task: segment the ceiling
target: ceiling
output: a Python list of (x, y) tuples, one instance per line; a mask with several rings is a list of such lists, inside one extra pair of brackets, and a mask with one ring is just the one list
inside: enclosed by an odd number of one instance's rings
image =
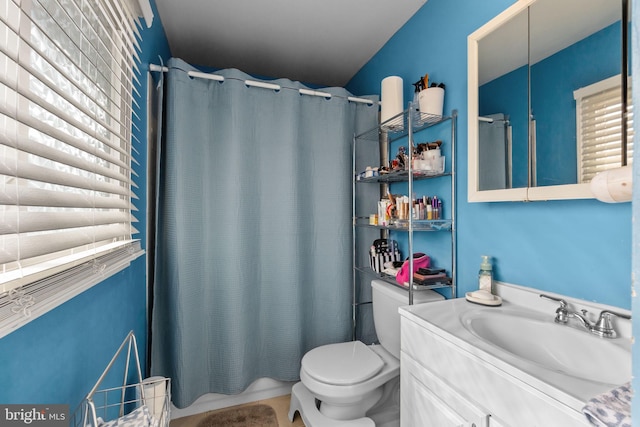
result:
[(173, 55), (192, 64), (216, 68), (236, 68), (256, 76), (279, 78), (283, 77), (321, 86), (344, 86), (415, 13), (428, 0), (326, 0), (320, 1), (298, 0), (154, 0)]

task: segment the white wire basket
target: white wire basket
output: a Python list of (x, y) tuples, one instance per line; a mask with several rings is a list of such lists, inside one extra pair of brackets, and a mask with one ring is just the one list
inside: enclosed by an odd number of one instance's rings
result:
[[(70, 421), (70, 427), (168, 427), (170, 422), (171, 390), (170, 378), (160, 377), (152, 377), (143, 379), (140, 366), (135, 336), (131, 330), (94, 386), (74, 412)], [(103, 387), (103, 383), (107, 378), (111, 379), (116, 369), (122, 369), (122, 384), (115, 387)], [(126, 348), (126, 359), (122, 361), (122, 356)]]

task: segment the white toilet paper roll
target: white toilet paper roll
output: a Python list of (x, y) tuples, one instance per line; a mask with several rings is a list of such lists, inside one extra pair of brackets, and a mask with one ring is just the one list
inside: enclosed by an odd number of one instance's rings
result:
[(390, 76), (383, 79), (381, 85), (381, 122), (384, 122), (394, 116), (399, 115), (403, 110), (403, 81), (401, 77), (395, 76)]
[(155, 376), (143, 379), (142, 384), (144, 395), (144, 403), (148, 408), (151, 415), (156, 419), (160, 421), (159, 425), (163, 426), (166, 420), (164, 420), (163, 416), (165, 408), (165, 404), (167, 395), (167, 382), (165, 377), (159, 376)]

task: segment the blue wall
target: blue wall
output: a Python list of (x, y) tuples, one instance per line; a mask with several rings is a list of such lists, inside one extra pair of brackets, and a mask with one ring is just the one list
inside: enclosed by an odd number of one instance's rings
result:
[(445, 112), (458, 109), (457, 183), (458, 223), (458, 296), (477, 288), (477, 275), (481, 254), (494, 256), (495, 275), (498, 280), (626, 308), (631, 307), (631, 207), (629, 203), (610, 205), (593, 200), (533, 202), (467, 203), (467, 36), (514, 2), (510, 0), (494, 0), (479, 2), (471, 0), (429, 0), (356, 75), (346, 87), (354, 94), (380, 93), (380, 81), (388, 75), (400, 75), (405, 83), (405, 101), (412, 98), (411, 82), (428, 72), (432, 80), (446, 83)]
[[(72, 412), (90, 390), (129, 331), (134, 329), (143, 365), (146, 357), (146, 256), (134, 261), (128, 268), (8, 335), (0, 340), (0, 403), (33, 404), (68, 404)], [(139, 166), (135, 168), (138, 174), (139, 196), (137, 217), (140, 221), (136, 226), (141, 232), (140, 237), (144, 245), (146, 237), (146, 121), (147, 71), (149, 62), (158, 63), (160, 55), (166, 61), (170, 56), (168, 44), (156, 10), (152, 28), (142, 30), (142, 46), (137, 102), (138, 107), (134, 112), (134, 132), (143, 144)]]

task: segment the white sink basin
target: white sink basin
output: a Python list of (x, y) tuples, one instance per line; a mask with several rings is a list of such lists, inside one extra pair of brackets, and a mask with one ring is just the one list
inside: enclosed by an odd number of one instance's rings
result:
[(519, 358), (538, 365), (546, 369), (591, 381), (615, 385), (619, 385), (631, 380), (631, 353), (629, 340), (600, 338), (586, 331), (553, 322), (553, 312), (548, 320), (533, 312), (526, 312), (497, 308), (492, 310), (472, 310), (462, 314), (461, 320), (465, 328), (478, 338)]

